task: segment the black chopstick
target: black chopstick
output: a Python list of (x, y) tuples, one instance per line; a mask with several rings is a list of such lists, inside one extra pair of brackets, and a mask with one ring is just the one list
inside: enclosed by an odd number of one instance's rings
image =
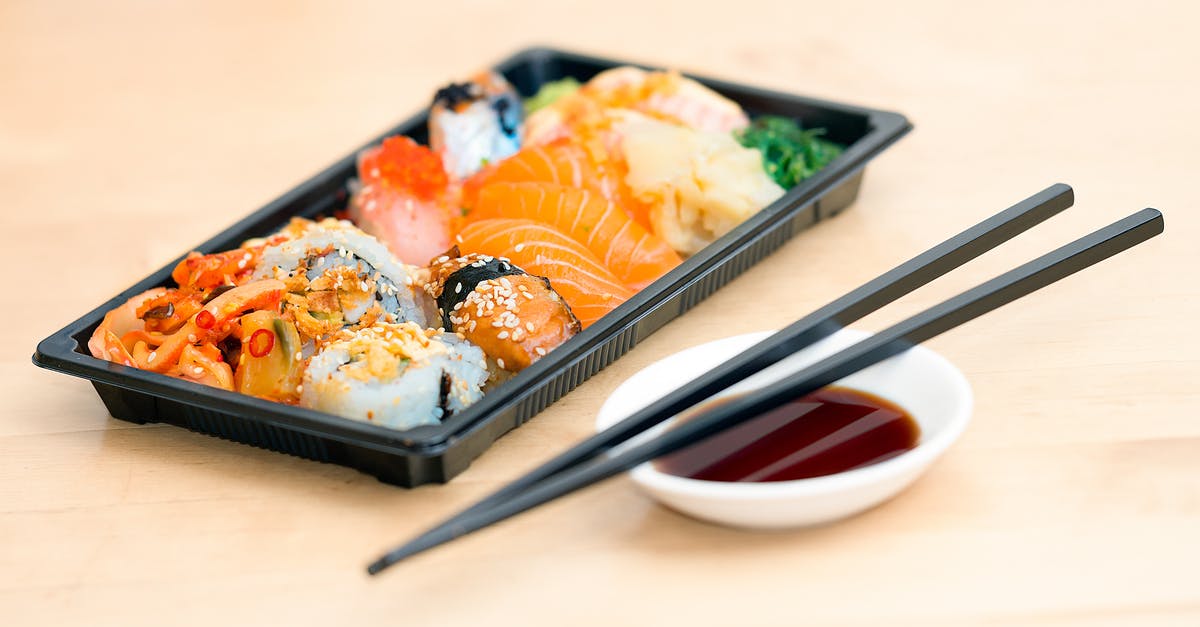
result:
[[(806, 316), (608, 429), (589, 438), (427, 532), (436, 534), (441, 527), (454, 527), (458, 521), (519, 494), (533, 485), (615, 446), (822, 338), (905, 295), (1064, 210), (1073, 203), (1073, 190), (1067, 185), (1055, 184), (948, 239)], [(373, 574), (393, 562), (385, 556), (370, 567)]]
[(392, 552), (370, 565), (367, 571), (373, 574), (400, 560), (512, 516), (676, 450), (695, 444), (724, 430), (902, 352), (914, 346), (1160, 234), (1164, 227), (1162, 214), (1154, 209), (1144, 209), (915, 315), (797, 373), (754, 392), (714, 406), (650, 440), (619, 453), (551, 476), (512, 498), (473, 513), (451, 525), (443, 525)]

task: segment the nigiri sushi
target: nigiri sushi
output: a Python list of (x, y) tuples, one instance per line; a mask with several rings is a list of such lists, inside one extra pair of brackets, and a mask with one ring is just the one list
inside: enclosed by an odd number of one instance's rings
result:
[(748, 117), (738, 104), (697, 82), (676, 72), (649, 72), (632, 66), (624, 66), (600, 72), (576, 91), (561, 97), (531, 114), (526, 121), (525, 141), (526, 145), (547, 143), (556, 139), (575, 136), (589, 127), (603, 126), (608, 110), (633, 110), (667, 122), (698, 130), (725, 133), (745, 127), (750, 123)]
[(505, 259), (476, 254), (461, 255), (456, 247), (430, 264), (430, 279), (425, 286), (426, 291), (436, 300), (443, 317), (443, 328), (460, 333), (469, 341), (478, 346), (503, 370), (519, 372), (580, 331), (580, 323), (569, 307), (552, 288), (548, 279), (531, 275)]
[(529, 273), (549, 279), (553, 288), (566, 302), (585, 329), (605, 314), (633, 296), (634, 292), (626, 286), (583, 245), (551, 226), (533, 220), (509, 218), (481, 220), (470, 224), (456, 236), (457, 245), (465, 253), (476, 253), (497, 257), (504, 257)]
[(666, 242), (637, 224), (616, 204), (593, 191), (546, 183), (494, 183), (482, 189), (470, 219), (499, 218), (528, 218), (551, 225), (581, 243), (627, 285), (635, 290), (642, 289), (681, 263), (681, 258)]
[(565, 140), (558, 140), (547, 144), (526, 146), (512, 156), (486, 168), (463, 183), (462, 206), (468, 209), (474, 207), (479, 191), (487, 185), (494, 183), (542, 182), (592, 190), (609, 199), (619, 198), (621, 184), (620, 173), (609, 164), (601, 163), (582, 146)]
[(523, 106), (518, 94), (502, 76), (494, 72), (484, 72), (463, 83), (453, 83), (441, 89), (435, 94), (429, 118), (429, 136), (432, 149), (441, 156), (450, 175), (456, 179), (466, 178), (488, 164), (513, 154), (519, 149), (522, 130)]
[(430, 258), (449, 247), (449, 222), (458, 202), (440, 157), (429, 149), (404, 136), (387, 137), (381, 145), (367, 150), (360, 154), (358, 187), (348, 207), (348, 217), (362, 230), (384, 242), (399, 259), (407, 263), (422, 265)]

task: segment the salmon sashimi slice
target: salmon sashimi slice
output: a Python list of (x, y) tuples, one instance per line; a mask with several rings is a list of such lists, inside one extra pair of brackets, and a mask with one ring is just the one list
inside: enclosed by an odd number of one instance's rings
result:
[(518, 267), (531, 274), (547, 278), (556, 292), (565, 300), (584, 329), (631, 297), (634, 293), (626, 286), (583, 245), (551, 226), (529, 219), (500, 218), (482, 220), (468, 224), (456, 238), (461, 253), (474, 253), (506, 258)]
[(606, 155), (595, 156), (582, 145), (564, 140), (558, 140), (548, 144), (525, 147), (514, 155), (483, 170), (466, 181), (463, 186), (463, 207), (473, 208), (479, 191), (488, 184), (500, 182), (541, 182), (592, 190), (607, 198), (616, 198), (620, 195), (622, 186), (618, 174), (613, 168), (604, 166), (599, 163), (607, 159)]
[[(462, 189), (462, 206), (469, 210), (475, 204), (479, 191), (488, 184), (499, 182), (544, 182), (591, 190), (617, 202), (631, 217), (649, 231), (649, 215), (652, 207), (636, 198), (624, 183), (627, 167), (619, 150), (619, 137), (609, 131), (590, 134), (598, 136), (592, 140), (560, 138), (544, 144), (527, 146), (515, 155), (490, 166), (464, 182)], [(461, 221), (456, 221), (456, 226), (461, 226)]]
[(593, 191), (545, 183), (494, 183), (486, 186), (479, 193), (476, 205), (467, 220), (498, 218), (519, 218), (530, 219), (550, 225), (582, 244), (622, 281), (633, 290), (642, 289), (681, 263), (681, 258), (663, 239), (654, 235), (633, 220), (614, 202)]

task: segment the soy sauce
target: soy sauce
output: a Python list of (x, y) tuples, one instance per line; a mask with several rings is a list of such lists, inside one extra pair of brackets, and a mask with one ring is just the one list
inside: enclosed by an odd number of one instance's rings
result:
[(887, 400), (850, 388), (829, 386), (761, 415), (699, 443), (658, 459), (653, 463), (660, 472), (702, 480), (732, 482), (771, 482), (817, 477), (871, 465), (894, 457), (915, 447), (920, 435), (918, 424), (905, 410)]

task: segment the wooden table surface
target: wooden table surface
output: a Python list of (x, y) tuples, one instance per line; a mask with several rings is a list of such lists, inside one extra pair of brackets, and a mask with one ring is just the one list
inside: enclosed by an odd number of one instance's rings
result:
[[(614, 0), (578, 9), (561, 2), (396, 3), (375, 7), (312, 2), (76, 3), (0, 2), (0, 180), (4, 266), (16, 272), (2, 298), (0, 390), (7, 403), (0, 425), (0, 617), (5, 624), (257, 624), (355, 622), (416, 625), (739, 624), (1200, 624), (1200, 345), (1196, 199), (1200, 46), (1193, 3), (1007, 3), (988, 11), (953, 2), (660, 4)], [(404, 491), (343, 467), (310, 462), (160, 425), (137, 426), (109, 418), (88, 382), (37, 369), (28, 360), (39, 340), (423, 105), (435, 87), (533, 42), (637, 59), (751, 83), (904, 112), (917, 129), (869, 166), (860, 198), (848, 213), (808, 231), (494, 446), (452, 483)], [(622, 477), (427, 555), (373, 580), (362, 569), (377, 552), (466, 505), (588, 434), (598, 406), (625, 377), (669, 353), (712, 339), (782, 325), (948, 235), (1057, 180), (1076, 187), (1077, 207), (861, 324), (875, 330), (1003, 269), (1147, 205), (1164, 210), (1166, 235), (930, 343), (967, 373), (978, 402), (966, 435), (908, 492), (875, 510), (826, 528), (752, 534), (699, 523), (653, 504)]]

